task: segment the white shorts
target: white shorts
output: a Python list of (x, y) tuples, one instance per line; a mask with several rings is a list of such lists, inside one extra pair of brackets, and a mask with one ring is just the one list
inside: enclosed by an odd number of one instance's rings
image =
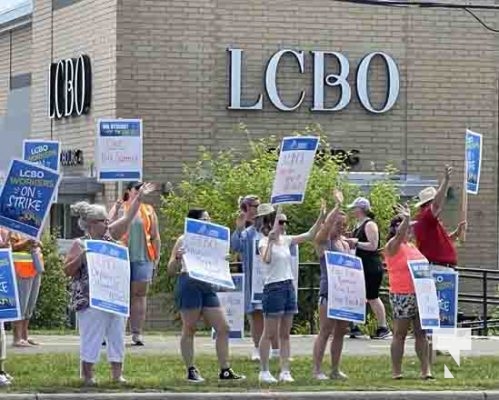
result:
[(126, 318), (121, 316), (98, 310), (87, 308), (87, 309), (77, 312), (80, 337), (80, 357), (81, 361), (94, 364), (98, 362), (103, 341), (106, 339), (107, 357), (109, 362), (121, 363), (124, 359), (125, 349), (125, 338)]

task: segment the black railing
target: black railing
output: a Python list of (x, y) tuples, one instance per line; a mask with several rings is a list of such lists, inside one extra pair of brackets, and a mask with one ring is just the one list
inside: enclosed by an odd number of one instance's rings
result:
[[(460, 308), (458, 319), (458, 327), (470, 327), (476, 334), (486, 336), (488, 335), (490, 329), (499, 328), (499, 312), (496, 317), (494, 311), (499, 305), (498, 285), (493, 290), (488, 286), (492, 283), (499, 282), (499, 270), (486, 269), (482, 268), (464, 268), (457, 268), (459, 275), (458, 311)], [(320, 267), (318, 263), (314, 262), (300, 263), (299, 286), (300, 315), (296, 319), (308, 322), (310, 334), (316, 334), (316, 315), (319, 286)], [(466, 290), (466, 287), (471, 285), (467, 281), (475, 282), (479, 280), (481, 288), (478, 293)], [(388, 295), (388, 287), (382, 286), (380, 292), (384, 297)], [(467, 311), (466, 308), (476, 308), (477, 304), (480, 311), (480, 315), (471, 311)], [(240, 264), (234, 264), (233, 267), (238, 268)]]

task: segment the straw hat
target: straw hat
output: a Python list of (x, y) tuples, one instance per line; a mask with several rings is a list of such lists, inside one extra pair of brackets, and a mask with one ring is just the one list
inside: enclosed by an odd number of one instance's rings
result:
[(271, 204), (267, 203), (263, 203), (258, 206), (256, 216), (257, 217), (268, 215), (274, 213), (275, 211), (274, 207)]
[(437, 191), (434, 187), (427, 187), (419, 192), (418, 197), (419, 201), (415, 204), (416, 207), (420, 207), (425, 204), (431, 201), (436, 197)]

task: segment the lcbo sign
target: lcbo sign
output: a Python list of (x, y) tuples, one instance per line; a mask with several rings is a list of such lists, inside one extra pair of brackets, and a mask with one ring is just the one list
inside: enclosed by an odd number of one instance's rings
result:
[(90, 59), (87, 55), (82, 55), (77, 58), (73, 58), (62, 60), (56, 63), (51, 64), (50, 68), (49, 87), (49, 117), (59, 119), (72, 116), (80, 116), (89, 112), (91, 100), (91, 68)]
[[(399, 71), (396, 63), (388, 54), (381, 52), (374, 52), (366, 55), (361, 61), (357, 69), (356, 80), (356, 89), (358, 98), (362, 106), (370, 112), (379, 114), (389, 111), (395, 104), (399, 94), (400, 82)], [(342, 110), (349, 104), (352, 94), (352, 90), (348, 81), (350, 66), (348, 59), (342, 54), (338, 52), (320, 51), (311, 51), (313, 59), (313, 103), (310, 110), (314, 112), (333, 112)], [(293, 57), (297, 61), (300, 75), (304, 73), (305, 67), (305, 52), (285, 49), (279, 51), (272, 55), (267, 64), (264, 78), (267, 95), (272, 104), (278, 109), (284, 111), (294, 111), (302, 105), (306, 92), (302, 91), (297, 101), (291, 105), (285, 104), (278, 91), (277, 80), (278, 69), (281, 59), (285, 56)], [(228, 49), (230, 66), (230, 103), (227, 109), (236, 110), (263, 110), (263, 95), (259, 94), (258, 99), (252, 104), (242, 104), (242, 66), (243, 49)], [(380, 57), (385, 63), (387, 74), (387, 85), (386, 96), (383, 106), (375, 108), (372, 104), (369, 94), (368, 81), (369, 71), (374, 57)], [(325, 93), (326, 87), (338, 87), (342, 93), (339, 99), (334, 105), (325, 106)], [(327, 74), (325, 70), (325, 61), (328, 57), (337, 60), (339, 67), (338, 73)]]

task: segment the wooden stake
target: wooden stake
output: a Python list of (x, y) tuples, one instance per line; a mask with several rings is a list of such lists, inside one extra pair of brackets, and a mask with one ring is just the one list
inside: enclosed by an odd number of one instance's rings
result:
[[(467, 160), (466, 158), (467, 156), (465, 151), (464, 169), (462, 186), (462, 190), (461, 213), (461, 219), (459, 222), (463, 221), (467, 221), (468, 202), (467, 183)], [(465, 242), (466, 238), (466, 230), (464, 229), (461, 234), (460, 238), (462, 242)]]

